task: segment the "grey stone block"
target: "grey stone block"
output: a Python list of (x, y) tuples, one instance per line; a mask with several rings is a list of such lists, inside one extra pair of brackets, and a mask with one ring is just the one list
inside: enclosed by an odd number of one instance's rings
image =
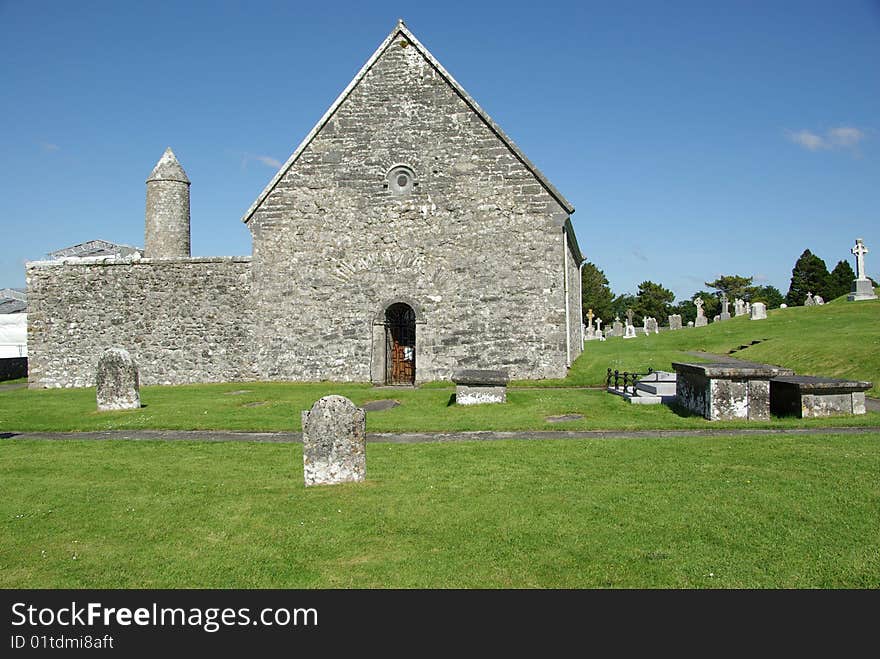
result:
[(141, 407), (139, 392), (139, 375), (137, 366), (131, 356), (126, 350), (119, 348), (110, 348), (103, 352), (98, 362), (96, 374), (96, 398), (98, 411), (106, 411), (136, 409)]
[(306, 486), (347, 482), (364, 480), (366, 472), (365, 441), (365, 411), (343, 396), (331, 395), (319, 399), (309, 411), (302, 411), (304, 480)]

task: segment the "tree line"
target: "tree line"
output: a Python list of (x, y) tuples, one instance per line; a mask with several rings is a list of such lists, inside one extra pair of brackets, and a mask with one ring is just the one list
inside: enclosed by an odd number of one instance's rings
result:
[(639, 284), (637, 293), (614, 294), (603, 271), (590, 261), (582, 267), (582, 299), (585, 322), (588, 310), (593, 309), (593, 315), (608, 324), (616, 317), (624, 318), (627, 308), (634, 311), (634, 324), (641, 324), (645, 317), (655, 317), (659, 324), (666, 324), (668, 315), (679, 314), (685, 324), (696, 319), (695, 298), (702, 297), (704, 304), (704, 313), (710, 320), (722, 310), (721, 296), (727, 294), (732, 314), (735, 299), (739, 298), (751, 303), (762, 302), (770, 309), (777, 308), (784, 303), (789, 306), (803, 305), (808, 293), (821, 296), (827, 301), (848, 293), (856, 276), (847, 260), (841, 260), (830, 273), (823, 260), (807, 249), (797, 260), (793, 269), (789, 289), (786, 295), (772, 285), (756, 285), (751, 277), (736, 275), (722, 275), (713, 281), (704, 283), (710, 290), (698, 290), (687, 299), (676, 302), (674, 293), (659, 283), (647, 280)]

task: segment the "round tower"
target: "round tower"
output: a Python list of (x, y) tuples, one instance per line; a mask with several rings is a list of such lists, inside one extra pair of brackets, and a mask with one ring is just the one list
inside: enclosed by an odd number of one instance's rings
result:
[(190, 181), (169, 146), (164, 153), (147, 179), (144, 257), (151, 258), (189, 257), (191, 253), (190, 226)]

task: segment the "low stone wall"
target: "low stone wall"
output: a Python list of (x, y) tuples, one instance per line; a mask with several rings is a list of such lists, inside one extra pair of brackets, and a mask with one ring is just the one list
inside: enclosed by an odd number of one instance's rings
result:
[(99, 356), (108, 348), (115, 347), (127, 349), (140, 367), (141, 384), (176, 384), (257, 379), (253, 367), (253, 319), (250, 291), (250, 257), (142, 259), (87, 259), (74, 262), (33, 262), (26, 266), (29, 308), (28, 339), (30, 364), (29, 387), (93, 387)]

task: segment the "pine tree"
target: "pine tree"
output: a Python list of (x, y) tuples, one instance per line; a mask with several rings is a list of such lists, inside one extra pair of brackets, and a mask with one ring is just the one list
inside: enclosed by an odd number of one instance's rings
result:
[(852, 268), (846, 260), (840, 260), (831, 272), (829, 276), (828, 295), (829, 300), (848, 294), (852, 289), (855, 274)]
[(789, 290), (786, 296), (786, 303), (790, 306), (803, 305), (808, 294), (819, 295), (828, 300), (828, 286), (829, 274), (824, 260), (814, 254), (807, 248), (798, 259), (793, 269)]

